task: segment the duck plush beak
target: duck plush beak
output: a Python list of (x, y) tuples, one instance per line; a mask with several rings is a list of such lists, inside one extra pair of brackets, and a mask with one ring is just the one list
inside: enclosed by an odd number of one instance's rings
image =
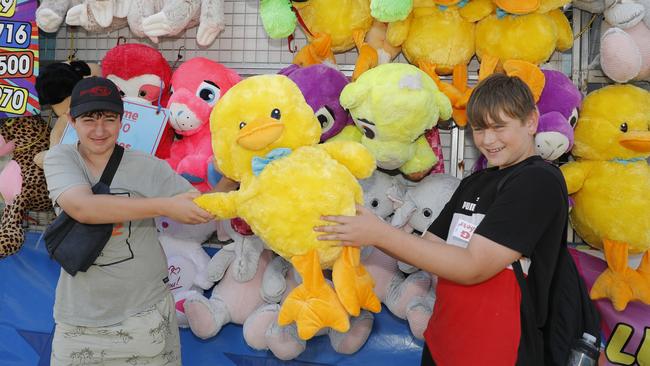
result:
[(632, 131), (625, 134), (619, 138), (619, 144), (628, 149), (638, 152), (650, 152), (650, 132)]
[(516, 14), (520, 15), (535, 12), (540, 6), (540, 0), (496, 0), (495, 3), (498, 7), (511, 14)]
[(249, 150), (257, 151), (263, 149), (278, 139), (279, 139), (282, 134), (285, 126), (277, 120), (267, 117), (261, 117), (246, 125), (240, 130), (236, 140), (239, 145)]

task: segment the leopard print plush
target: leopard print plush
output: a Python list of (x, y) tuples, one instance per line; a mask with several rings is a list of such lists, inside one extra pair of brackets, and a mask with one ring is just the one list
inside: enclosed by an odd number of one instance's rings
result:
[(53, 209), (49, 199), (43, 170), (34, 164), (33, 156), (49, 147), (50, 126), (39, 116), (26, 117), (12, 118), (0, 121), (0, 133), (6, 141), (14, 141), (16, 147), (13, 153), (13, 159), (19, 164), (23, 178), (22, 190), (11, 205), (6, 206), (3, 213), (0, 228), (0, 258), (13, 254), (20, 249), (24, 241), (23, 219), (27, 211), (47, 211)]

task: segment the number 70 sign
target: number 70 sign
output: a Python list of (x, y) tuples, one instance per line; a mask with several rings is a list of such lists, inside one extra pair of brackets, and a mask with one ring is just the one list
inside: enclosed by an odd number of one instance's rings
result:
[(35, 23), (36, 0), (0, 0), (0, 118), (29, 115), (41, 113), (35, 88), (35, 79), (38, 74), (38, 30)]

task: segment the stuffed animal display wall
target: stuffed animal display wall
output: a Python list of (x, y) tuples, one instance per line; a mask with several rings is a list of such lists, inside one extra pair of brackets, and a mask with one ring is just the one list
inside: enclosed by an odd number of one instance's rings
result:
[[(361, 144), (341, 141), (317, 145), (320, 137), (320, 124), (295, 83), (283, 75), (262, 75), (249, 78), (235, 85), (218, 103), (211, 116), (211, 129), (213, 136), (213, 150), (220, 170), (228, 177), (241, 183), (240, 191), (206, 194), (196, 199), (196, 203), (219, 218), (241, 216), (273, 251), (290, 260), (303, 279), (303, 283), (291, 292), (282, 306), (279, 316), (279, 325), (287, 325), (296, 321), (300, 338), (309, 339), (324, 326), (346, 332), (349, 328), (348, 314), (357, 316), (362, 308), (376, 312), (380, 310), (380, 303), (372, 291), (373, 280), (359, 263), (359, 249), (337, 246), (330, 242), (319, 241), (313, 227), (323, 224), (321, 214), (354, 214), (356, 203), (362, 203), (362, 191), (356, 179), (368, 177), (374, 169), (374, 158)], [(322, 274), (322, 268), (333, 267), (333, 280), (336, 292), (327, 284)]]
[[(650, 92), (631, 85), (613, 85), (594, 91), (585, 97), (575, 132), (575, 145), (571, 153), (578, 160), (561, 166), (570, 195), (576, 201), (570, 214), (571, 222), (577, 233), (591, 246), (604, 249), (608, 267), (597, 279), (591, 290), (591, 299), (610, 298), (615, 309), (622, 311), (630, 301), (639, 300), (650, 305), (650, 213), (647, 193), (650, 189), (650, 168), (646, 160), (650, 155), (650, 123), (648, 117), (650, 113)], [(639, 267), (635, 271), (628, 266), (628, 252), (645, 253)]]

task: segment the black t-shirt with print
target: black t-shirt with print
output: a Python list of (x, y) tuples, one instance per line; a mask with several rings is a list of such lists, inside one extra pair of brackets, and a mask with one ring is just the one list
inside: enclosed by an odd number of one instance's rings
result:
[[(543, 325), (546, 319), (549, 287), (555, 268), (560, 248), (564, 240), (563, 235), (568, 216), (568, 200), (565, 183), (561, 173), (557, 168), (545, 162), (538, 156), (534, 156), (506, 169), (490, 168), (476, 173), (464, 179), (437, 219), (429, 226), (429, 231), (451, 244), (460, 245), (464, 237), (462, 227), (470, 227), (470, 238), (472, 231), (520, 253), (531, 260), (529, 272), (534, 283), (528, 283), (536, 310), (538, 324)], [(470, 239), (465, 238), (465, 247)], [(496, 187), (501, 184), (498, 194)], [(465, 221), (473, 223), (465, 225)]]

